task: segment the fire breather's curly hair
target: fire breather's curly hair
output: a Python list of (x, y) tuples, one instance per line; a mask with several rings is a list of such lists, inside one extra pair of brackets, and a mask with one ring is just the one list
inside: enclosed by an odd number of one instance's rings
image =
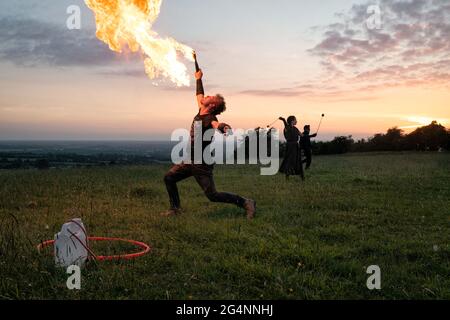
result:
[(216, 105), (213, 112), (214, 115), (218, 115), (226, 111), (226, 104), (225, 100), (223, 96), (219, 94), (218, 93), (215, 97), (219, 99), (220, 100), (219, 104)]

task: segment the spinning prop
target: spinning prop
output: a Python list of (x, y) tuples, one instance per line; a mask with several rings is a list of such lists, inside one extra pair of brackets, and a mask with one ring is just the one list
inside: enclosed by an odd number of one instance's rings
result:
[(323, 118), (325, 117), (325, 114), (322, 114), (321, 117), (318, 127), (316, 131), (316, 134), (319, 132)]
[[(103, 255), (95, 255), (90, 248), (86, 248), (88, 251), (90, 256), (95, 260), (100, 261), (123, 260), (129, 260), (137, 258), (142, 256), (146, 254), (151, 251), (151, 247), (145, 243), (133, 240), (119, 238), (105, 237), (88, 237), (88, 241), (119, 241), (128, 243), (132, 244), (141, 249), (141, 251), (133, 253), (129, 253), (118, 255), (105, 256)], [(36, 247), (39, 251), (48, 246), (53, 246), (55, 240), (48, 240), (41, 243)]]
[[(73, 264), (82, 265), (86, 260), (88, 258), (99, 261), (112, 260), (130, 260), (144, 255), (151, 250), (150, 246), (142, 242), (120, 238), (104, 237), (88, 237), (83, 223), (80, 218), (75, 218), (62, 225), (62, 230), (55, 235), (55, 240), (50, 240), (44, 241), (36, 247), (39, 251), (48, 246), (53, 246), (54, 248), (55, 261), (57, 265), (66, 267)], [(100, 256), (95, 254), (89, 246), (89, 241), (118, 241), (128, 243), (140, 248), (141, 251), (131, 253), (107, 256)]]
[(279, 119), (278, 116), (273, 122), (268, 125), (267, 124), (267, 128), (269, 128), (273, 126)]

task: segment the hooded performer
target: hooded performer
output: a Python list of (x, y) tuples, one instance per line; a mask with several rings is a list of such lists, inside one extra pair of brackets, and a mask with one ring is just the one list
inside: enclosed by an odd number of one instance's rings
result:
[(280, 172), (284, 173), (287, 179), (291, 175), (300, 175), (303, 181), (304, 179), (304, 175), (302, 162), (301, 157), (301, 151), (300, 147), (299, 140), (302, 135), (299, 129), (296, 127), (297, 121), (295, 116), (289, 116), (286, 121), (282, 116), (278, 119), (282, 120), (285, 126), (284, 131), (284, 136), (286, 140), (286, 149), (284, 158), (280, 167)]

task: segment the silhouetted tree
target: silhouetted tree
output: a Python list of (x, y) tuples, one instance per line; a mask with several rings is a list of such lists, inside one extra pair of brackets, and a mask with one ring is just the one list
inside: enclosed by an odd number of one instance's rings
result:
[(396, 127), (394, 127), (389, 129), (385, 135), (385, 141), (388, 149), (397, 151), (402, 149), (404, 144), (404, 135), (403, 130)]
[(430, 125), (417, 128), (417, 129), (407, 135), (407, 144), (410, 149), (435, 151), (442, 147), (446, 147), (448, 144), (448, 133), (445, 127), (439, 124), (434, 120)]
[(318, 141), (319, 142), (313, 141), (312, 144), (313, 154), (340, 154), (345, 153), (351, 151), (352, 145), (355, 143), (351, 136), (339, 136), (330, 141), (326, 142)]
[(369, 138), (368, 143), (368, 150), (364, 151), (397, 151), (402, 150), (405, 146), (404, 135), (402, 130), (396, 127), (388, 129), (387, 133), (385, 134), (380, 133), (376, 134), (371, 138)]

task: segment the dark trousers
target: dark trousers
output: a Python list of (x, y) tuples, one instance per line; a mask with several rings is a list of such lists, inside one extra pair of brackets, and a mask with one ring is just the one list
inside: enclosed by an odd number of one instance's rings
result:
[(245, 199), (235, 194), (223, 192), (217, 192), (214, 182), (213, 175), (213, 167), (201, 164), (177, 164), (179, 165), (174, 165), (164, 177), (164, 181), (169, 195), (171, 208), (180, 208), (180, 200), (177, 186), (177, 182), (193, 176), (204, 192), (206, 196), (210, 201), (234, 204), (240, 207), (244, 207)]
[(303, 163), (306, 163), (305, 168), (305, 169), (309, 169), (310, 166), (312, 161), (312, 152), (311, 148), (306, 148), (308, 149), (303, 149), (304, 154), (305, 156), (305, 160), (304, 158)]

